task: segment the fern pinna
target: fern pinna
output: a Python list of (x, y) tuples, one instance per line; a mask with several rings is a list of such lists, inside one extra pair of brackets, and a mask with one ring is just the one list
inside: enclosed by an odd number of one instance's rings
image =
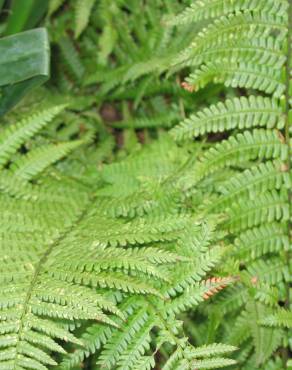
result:
[[(289, 320), (291, 272), (291, 109), (291, 64), (292, 2), (284, 0), (254, 0), (248, 1), (203, 0), (195, 2), (176, 17), (170, 20), (170, 24), (182, 27), (186, 24), (201, 24), (201, 29), (191, 43), (173, 62), (176, 68), (187, 67), (192, 71), (183, 84), (189, 91), (195, 92), (210, 83), (220, 83), (241, 91), (241, 96), (228, 99), (205, 108), (191, 115), (170, 131), (172, 136), (180, 143), (205, 135), (225, 132), (228, 137), (201, 154), (197, 161), (189, 166), (182, 177), (180, 186), (186, 191), (196, 192), (199, 187), (206, 193), (205, 215), (223, 212), (227, 217), (223, 226), (234, 246), (230, 254), (229, 269), (241, 277), (237, 284), (224, 292), (220, 299), (207, 309), (208, 315), (214, 315), (220, 328), (214, 336), (222, 336), (242, 349), (237, 354), (242, 369), (267, 368), (286, 368), (289, 355), (289, 338), (292, 334), (283, 328), (291, 325)], [(205, 185), (207, 179), (215, 184), (211, 190)], [(226, 178), (217, 180), (221, 172), (226, 170)], [(270, 357), (275, 353), (276, 357), (269, 362)]]
[[(82, 140), (30, 147), (27, 143), (45, 127), (65, 107), (59, 106), (35, 114), (14, 125), (4, 127), (0, 134), (1, 243), (0, 368), (6, 370), (37, 369), (44, 370), (57, 365), (61, 369), (74, 368), (92, 354), (99, 352), (93, 359), (93, 368), (123, 369), (149, 369), (154, 367), (159, 353), (162, 357), (166, 346), (173, 356), (163, 358), (164, 369), (173, 369), (183, 366), (189, 368), (207, 368), (222, 367), (235, 362), (223, 356), (235, 350), (234, 345), (214, 344), (194, 348), (183, 333), (182, 322), (176, 317), (182, 312), (194, 307), (234, 282), (233, 276), (211, 277), (212, 270), (226, 252), (221, 234), (215, 235), (216, 223), (212, 218), (203, 220), (200, 213), (184, 206), (185, 199), (174, 185), (173, 178), (182, 165), (186, 152), (166, 136), (153, 146), (136, 152), (126, 160), (106, 166), (100, 170), (99, 182), (94, 178), (86, 183), (77, 177), (66, 175), (66, 164), (52, 168), (52, 164), (73, 150), (81, 150)], [(161, 153), (161, 168), (157, 168), (156, 159)]]

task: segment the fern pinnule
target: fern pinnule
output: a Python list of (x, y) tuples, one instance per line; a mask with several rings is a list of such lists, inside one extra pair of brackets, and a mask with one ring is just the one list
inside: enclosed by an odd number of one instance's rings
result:
[(12, 154), (14, 154), (25, 141), (34, 135), (44, 127), (59, 113), (66, 107), (62, 105), (60, 106), (53, 107), (38, 113), (26, 119), (24, 119), (20, 122), (10, 127), (10, 126), (4, 129), (0, 136), (0, 164), (2, 168), (10, 158)]

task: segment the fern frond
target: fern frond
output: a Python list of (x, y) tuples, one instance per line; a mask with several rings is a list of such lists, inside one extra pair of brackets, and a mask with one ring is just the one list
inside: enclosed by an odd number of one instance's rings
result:
[(268, 162), (253, 166), (239, 174), (232, 177), (231, 179), (224, 182), (218, 186), (218, 191), (222, 194), (212, 205), (208, 207), (208, 210), (221, 210), (232, 205), (239, 198), (253, 198), (258, 192), (258, 194), (266, 192), (270, 190), (283, 188), (289, 189), (290, 185), (290, 179), (288, 173), (287, 174), (285, 164), (277, 161), (273, 162), (268, 161)]
[(179, 141), (193, 138), (209, 133), (222, 132), (236, 128), (241, 129), (266, 126), (268, 128), (272, 128), (276, 127), (280, 129), (283, 128), (284, 122), (284, 116), (282, 110), (277, 101), (259, 96), (251, 96), (247, 98), (244, 97), (227, 100), (224, 103), (220, 102), (202, 110), (191, 116), (183, 121), (171, 130), (171, 133), (175, 140)]
[[(234, 93), (247, 96), (221, 102), (198, 111), (171, 130), (171, 135), (179, 142), (205, 135), (208, 149), (202, 148), (199, 157), (186, 163), (176, 185), (191, 194), (196, 205), (204, 198), (203, 211), (209, 214), (222, 211), (227, 218), (221, 225), (228, 230), (228, 240), (235, 244), (223, 269), (240, 276), (240, 282), (234, 287), (229, 287), (217, 298), (212, 307), (207, 307), (207, 316), (203, 310), (198, 310), (201, 315), (211, 321), (208, 325), (200, 324), (201, 331), (189, 330), (198, 342), (206, 332), (211, 336), (228, 337), (230, 343), (241, 345), (242, 350), (237, 357), (240, 362), (239, 368), (248, 369), (261, 367), (274, 369), (285, 367), (287, 332), (280, 328), (266, 328), (260, 325), (267, 317), (276, 320), (275, 308), (283, 301), (287, 307), (287, 285), (291, 275), (288, 250), (290, 242), (289, 228), (290, 212), (290, 178), (288, 157), (291, 89), (289, 78), (291, 58), (291, 4), (287, 1), (202, 0), (195, 2), (176, 17), (169, 20), (168, 24), (177, 25), (195, 22), (198, 31), (190, 44), (172, 62), (174, 71), (187, 67), (191, 73), (182, 84), (187, 91), (196, 92), (207, 85), (212, 88), (214, 83), (234, 88)], [(182, 356), (173, 356), (172, 368), (188, 368)], [(207, 135), (211, 133), (224, 133), (230, 137), (226, 140), (220, 140), (221, 135)], [(254, 90), (264, 93), (269, 97), (255, 96)], [(278, 141), (277, 148), (270, 146), (273, 140)], [(281, 362), (277, 355), (278, 351), (284, 354)], [(244, 93), (236, 88), (245, 88)], [(262, 144), (256, 149), (257, 145), (262, 139)], [(213, 145), (214, 140), (222, 142)], [(232, 89), (227, 89), (227, 97)], [(254, 127), (265, 127), (259, 130)], [(244, 129), (244, 133), (236, 133)]]
[(136, 294), (150, 294), (158, 296), (161, 298), (163, 297), (159, 291), (153, 287), (153, 281), (148, 281), (151, 280), (142, 277), (128, 276), (123, 272), (118, 272), (114, 271), (110, 274), (107, 272), (99, 273), (98, 275), (93, 272), (77, 272), (73, 270), (70, 271), (60, 268), (53, 270), (51, 275), (61, 281), (75, 282), (73, 283), (80, 284), (89, 285), (93, 287), (99, 287), (104, 289), (108, 289), (117, 290), (127, 293)]
[(137, 361), (134, 365), (132, 369), (135, 370), (139, 370), (143, 368), (143, 369), (147, 370), (151, 370), (155, 365), (155, 361), (153, 357), (151, 356), (143, 356), (142, 358)]
[[(237, 57), (235, 60), (246, 59), (249, 55), (252, 60), (260, 62), (264, 62), (271, 66), (279, 63), (283, 64), (285, 57), (281, 51), (281, 43), (287, 31), (285, 18), (263, 12), (259, 12), (251, 13), (247, 12), (243, 13), (232, 14), (226, 17), (221, 17), (198, 33), (196, 37), (189, 47), (182, 51), (180, 55), (174, 62), (193, 66), (217, 60), (217, 56), (222, 60), (227, 55)], [(273, 30), (278, 30), (280, 33), (275, 38), (269, 37)], [(252, 36), (253, 40), (249, 40)], [(270, 58), (267, 59), (268, 54)]]
[(268, 260), (261, 260), (259, 259), (254, 262), (248, 266), (247, 272), (251, 279), (254, 277), (261, 282), (275, 285), (276, 284), (282, 281), (289, 281), (289, 268), (285, 262), (276, 257), (273, 257)]
[(124, 351), (120, 358), (118, 362), (118, 369), (123, 370), (132, 370), (135, 364), (142, 360), (145, 353), (150, 347), (151, 338), (150, 333), (153, 328), (155, 324), (151, 317), (136, 333), (133, 339), (133, 343)]
[(273, 253), (288, 249), (289, 245), (289, 240), (286, 234), (286, 227), (280, 223), (270, 223), (268, 224), (263, 224), (256, 228), (251, 229), (241, 233), (235, 241), (236, 250), (234, 253), (239, 256), (244, 257), (248, 259), (255, 259), (264, 255), (268, 253)]
[(191, 307), (194, 307), (205, 300), (209, 299), (213, 295), (220, 291), (229, 285), (234, 283), (236, 279), (232, 277), (227, 277), (225, 278), (211, 278), (202, 282), (191, 285), (187, 288), (183, 294), (173, 300), (168, 304), (166, 304), (167, 310), (172, 313), (179, 313), (185, 311)]
[[(182, 360), (183, 356), (183, 351), (180, 347), (175, 351), (174, 351), (168, 359), (163, 368), (163, 370), (174, 370), (178, 368), (186, 368), (189, 364), (187, 360)], [(184, 362), (183, 366), (181, 366), (182, 364), (182, 362)]]
[[(172, 277), (174, 282), (171, 287), (167, 287), (165, 294), (167, 298), (168, 297), (174, 296), (191, 286), (195, 283), (201, 280), (221, 259), (225, 251), (224, 249), (216, 246), (211, 250), (201, 254), (200, 256), (189, 263), (186, 262), (175, 270)], [(196, 297), (194, 297), (194, 304), (196, 301)], [(218, 281), (215, 285), (219, 286)], [(205, 286), (206, 291), (206, 294), (208, 290)]]
[[(285, 163), (278, 161), (271, 162), (269, 161), (252, 167), (246, 170), (242, 173), (235, 176), (231, 179), (222, 183), (222, 184), (218, 186), (218, 190), (223, 196), (232, 194), (239, 188), (238, 194), (242, 193), (244, 189), (249, 189), (250, 193), (255, 192), (264, 192), (267, 190), (286, 188), (290, 188), (290, 181), (289, 177)], [(244, 181), (244, 177), (248, 178)], [(271, 185), (268, 184), (272, 181)]]
[(286, 15), (287, 7), (287, 3), (284, 1), (275, 2), (270, 0), (264, 2), (260, 0), (241, 0), (237, 1), (227, 0), (212, 0), (210, 1), (206, 0), (198, 1), (193, 4), (189, 7), (185, 9), (182, 13), (178, 15), (169, 21), (170, 24), (175, 25), (198, 22), (199, 21), (212, 18), (215, 18), (235, 12), (243, 11), (247, 10), (252, 11), (263, 11), (269, 14)]
[(116, 222), (108, 224), (112, 228), (101, 231), (96, 245), (105, 245), (118, 246), (116, 245), (124, 246), (138, 243), (139, 244), (143, 244), (155, 241), (159, 241), (172, 240), (176, 237), (176, 233), (187, 227), (190, 221), (189, 217), (183, 216), (169, 215), (167, 218), (163, 217), (156, 217), (142, 218), (129, 223)]
[(95, 0), (77, 0), (75, 6), (75, 30), (74, 32), (75, 38), (78, 38), (82, 32), (83, 32), (87, 25), (89, 20), (90, 14), (95, 2)]
[(276, 70), (268, 66), (255, 65), (249, 62), (241, 61), (237, 63), (225, 62), (224, 64), (221, 62), (210, 62), (206, 64), (186, 78), (186, 81), (189, 85), (194, 87), (194, 90), (204, 87), (210, 82), (221, 83), (228, 87), (230, 86), (234, 88), (238, 87), (242, 88), (259, 90), (268, 94), (272, 94), (276, 97), (280, 98), (286, 88), (282, 81), (281, 70)]
[[(219, 44), (213, 47), (212, 50), (206, 50), (191, 57), (183, 63), (187, 65), (194, 66), (210, 62), (215, 58), (219, 62), (226, 63), (228, 60), (234, 63), (238, 60), (247, 61), (261, 65), (266, 65), (275, 69), (283, 67), (285, 61), (285, 57), (281, 50), (281, 45), (279, 41), (272, 38), (263, 38), (255, 39), (257, 38), (250, 40), (241, 40), (239, 39), (235, 46), (235, 39), (229, 45), (227, 41), (224, 42), (223, 46)], [(192, 49), (192, 53), (196, 52)]]
[(257, 322), (267, 315), (270, 310), (266, 308), (262, 305), (258, 303), (252, 303), (248, 305), (248, 312), (249, 316), (250, 328), (253, 338), (255, 349), (256, 362), (258, 366), (266, 361), (266, 360), (277, 348), (280, 344), (282, 335), (283, 334), (281, 331), (270, 328), (266, 328), (262, 327), (255, 323)]
[[(59, 366), (60, 369), (68, 370), (72, 368), (77, 365), (92, 354), (93, 354), (103, 346), (110, 339), (113, 334), (114, 330), (114, 326), (107, 326), (100, 323), (93, 323), (85, 328), (85, 329), (80, 336), (79, 340), (82, 345), (78, 348), (74, 352), (66, 354), (63, 359)], [(119, 306), (120, 310), (123, 314), (125, 320), (129, 319), (133, 313), (137, 311), (137, 305), (135, 302), (134, 297), (132, 297), (122, 301), (122, 302)], [(122, 324), (122, 320), (118, 317), (113, 317), (113, 320), (118, 324)]]
[(224, 140), (205, 152), (198, 162), (194, 166), (194, 173), (185, 175), (180, 181), (186, 189), (193, 186), (207, 176), (225, 167), (234, 166), (256, 159), (268, 159), (279, 158), (283, 160), (287, 159), (287, 146), (282, 144), (283, 139), (280, 133), (275, 130), (265, 130), (257, 129), (251, 132), (246, 131), (235, 136), (231, 136), (228, 140)]
[(136, 310), (131, 316), (130, 320), (127, 322), (128, 330), (116, 331), (110, 339), (110, 341), (106, 343), (103, 351), (99, 359), (98, 364), (103, 367), (107, 367), (110, 368), (117, 363), (120, 359), (122, 354), (126, 350), (128, 346), (132, 341), (135, 336), (143, 327), (147, 322), (149, 320), (149, 316), (145, 307)]
[(244, 309), (239, 313), (229, 331), (227, 340), (228, 342), (238, 346), (238, 347), (247, 340), (249, 340), (252, 336), (250, 331), (249, 324), (250, 322), (248, 318), (248, 313), (246, 309)]
[(236, 363), (236, 361), (231, 359), (228, 359), (220, 357), (216, 357), (209, 359), (197, 360), (191, 361), (190, 365), (191, 363), (192, 368), (201, 369), (215, 369), (222, 368), (228, 366), (235, 365)]
[[(163, 370), (189, 369), (194, 367), (208, 369), (228, 366), (236, 363), (236, 361), (227, 359), (221, 357), (217, 357), (207, 358), (218, 354), (231, 352), (236, 350), (236, 347), (231, 346), (222, 344), (215, 344), (217, 343), (208, 346), (197, 347), (193, 347), (189, 345), (185, 345), (175, 351), (168, 360), (166, 364), (164, 365)], [(201, 357), (207, 357), (204, 359), (197, 359)]]
[(201, 346), (202, 347), (192, 348), (188, 348), (186, 351), (187, 358), (193, 358), (208, 357), (220, 355), (228, 353), (237, 350), (237, 347), (232, 346), (230, 345), (213, 343), (213, 344)]
[(280, 220), (285, 221), (289, 219), (289, 206), (285, 194), (280, 194), (275, 191), (267, 192), (249, 200), (241, 199), (228, 210), (228, 214), (229, 220), (225, 223), (225, 227), (232, 231), (238, 231), (253, 227), (262, 224)]
[(63, 57), (63, 61), (70, 75), (78, 81), (81, 81), (85, 71), (84, 67), (81, 61), (77, 51), (72, 41), (68, 36), (63, 36), (58, 42), (58, 43), (62, 57)]
[(0, 136), (0, 164), (2, 168), (15, 152), (24, 144), (26, 140), (30, 138), (38, 132), (44, 127), (59, 113), (64, 109), (64, 106), (56, 106), (58, 107), (53, 107), (36, 114), (31, 117), (23, 120), (18, 123), (3, 130)]
[(280, 310), (274, 314), (267, 317), (261, 320), (260, 323), (263, 325), (274, 327), (279, 326), (281, 327), (292, 328), (292, 312), (284, 309)]
[(50, 0), (49, 2), (49, 6), (48, 13), (50, 17), (54, 12), (55, 12), (62, 6), (65, 1), (66, 0)]
[[(216, 301), (214, 301), (214, 305), (213, 307), (216, 312), (221, 312), (229, 315), (233, 312), (237, 312), (245, 303), (248, 297), (248, 293), (246, 287), (242, 284), (238, 282), (236, 285), (231, 285), (222, 291), (218, 297)], [(238, 342), (231, 341), (230, 343), (238, 344)]]
[(273, 307), (277, 307), (278, 306), (279, 296), (277, 287), (264, 283), (259, 283), (257, 277), (250, 279), (252, 280), (252, 284), (254, 284), (253, 281), (256, 281), (257, 291), (255, 295), (255, 300), (267, 306)]
[(21, 179), (18, 179), (13, 176), (13, 174), (8, 171), (6, 171), (1, 173), (0, 178), (0, 189), (3, 194), (5, 193), (15, 197), (18, 198), (22, 198), (27, 199), (32, 198), (36, 195), (34, 194), (33, 193), (33, 189), (31, 185), (25, 182)]
[[(102, 312), (102, 308), (112, 310), (114, 306), (109, 302), (107, 303), (102, 297), (99, 307), (98, 296), (88, 288), (75, 286), (62, 282), (61, 289), (56, 279), (48, 278), (45, 271), (45, 265), (50, 263), (50, 253), (60, 239), (58, 238), (41, 252), (39, 250), (39, 257), (32, 260), (29, 266), (24, 269), (20, 267), (24, 264), (20, 256), (10, 272), (11, 275), (15, 270), (15, 277), (19, 274), (18, 280), (12, 279), (1, 289), (1, 294), (4, 300), (1, 307), (1, 317), (4, 322), (9, 322), (14, 323), (13, 331), (10, 337), (14, 339), (5, 345), (14, 353), (12, 362), (13, 366), (22, 368), (24, 363), (29, 368), (45, 368), (46, 364), (54, 364), (47, 355), (38, 345), (43, 345), (37, 332), (41, 332), (48, 337), (47, 341), (52, 348), (54, 342), (54, 338), (62, 334), (66, 338), (70, 338), (70, 333), (52, 320), (56, 318), (69, 320), (90, 318), (112, 323)], [(13, 301), (12, 291), (15, 289), (17, 283), (22, 292), (17, 299)], [(36, 336), (33, 322), (38, 322)], [(50, 320), (42, 321), (44, 316), (48, 317)], [(55, 348), (60, 352), (59, 346), (55, 345)], [(80, 304), (81, 300), (87, 304)], [(13, 251), (9, 252), (13, 255)], [(43, 340), (47, 340), (44, 336)]]
[(128, 128), (139, 129), (143, 128), (168, 127), (172, 127), (177, 121), (178, 123), (179, 116), (177, 112), (173, 111), (173, 112), (164, 113), (162, 114), (156, 115), (152, 117), (148, 117), (144, 116), (140, 118), (128, 119), (123, 121), (115, 122), (110, 126), (112, 126), (116, 128)]
[[(161, 264), (173, 263), (178, 261), (182, 261), (184, 258), (166, 251), (152, 248), (151, 247), (138, 249), (136, 248), (124, 250), (109, 247), (104, 250), (100, 249), (98, 253), (89, 253), (91, 254), (80, 253), (80, 261), (75, 263), (74, 266), (69, 266), (75, 271), (72, 273), (81, 273), (84, 271), (91, 272), (97, 274), (105, 270), (115, 269), (126, 272), (140, 272), (140, 275), (152, 276), (155, 279), (168, 280), (167, 275), (159, 271), (155, 266)], [(66, 264), (59, 263), (57, 267), (65, 270)], [(95, 263), (91, 262), (96, 259)], [(76, 258), (79, 253), (76, 253)]]
[[(258, 368), (275, 370), (286, 366), (287, 332), (291, 325), (287, 287), (291, 280), (289, 224), (291, 220), (291, 187), (289, 135), (290, 107), (289, 77), (291, 58), (291, 4), (286, 0), (198, 0), (173, 19), (189, 0), (169, 1), (81, 0), (51, 0), (47, 20), (60, 59), (53, 63), (54, 82), (39, 96), (31, 96), (35, 106), (52, 100), (70, 102), (70, 108), (41, 135), (40, 131), (63, 107), (51, 108), (14, 126), (9, 126), (9, 118), (21, 115), (15, 111), (5, 118), (0, 133), (0, 348), (0, 369), (22, 370), (77, 369), (91, 367), (112, 370), (183, 370), (233, 367), (247, 370)], [(237, 349), (233, 345), (240, 347), (231, 360), (224, 356)], [(23, 104), (20, 111), (31, 110), (29, 105)], [(182, 122), (173, 128), (181, 116)]]
[(21, 178), (27, 181), (30, 180), (41, 173), (45, 169), (52, 164), (59, 160), (78, 147), (83, 144), (83, 141), (74, 141), (72, 142), (62, 143), (55, 145), (56, 144), (51, 144), (45, 147), (38, 148), (31, 151), (25, 156), (14, 162), (11, 168), (15, 177)]

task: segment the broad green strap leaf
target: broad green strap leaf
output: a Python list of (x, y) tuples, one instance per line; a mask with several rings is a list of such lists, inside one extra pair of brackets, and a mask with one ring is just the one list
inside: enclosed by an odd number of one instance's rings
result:
[(47, 32), (43, 27), (38, 29), (31, 30), (15, 35), (6, 37), (0, 40), (0, 86), (3, 86), (0, 91), (1, 92), (0, 101), (0, 117), (10, 109), (30, 90), (46, 81), (49, 76), (49, 44)]
[[(47, 9), (48, 4), (48, 0), (12, 0), (7, 21), (7, 26), (5, 31), (5, 35), (11, 35), (23, 31), (23, 30), (33, 28), (38, 22), (45, 13)], [(1, 6), (1, 0), (0, 1)]]

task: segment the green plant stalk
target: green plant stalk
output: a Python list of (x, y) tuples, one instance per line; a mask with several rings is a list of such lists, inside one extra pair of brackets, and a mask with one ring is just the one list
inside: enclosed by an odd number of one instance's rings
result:
[[(292, 167), (291, 160), (290, 137), (290, 124), (291, 126), (290, 117), (290, 69), (292, 60), (292, 47), (291, 49), (292, 37), (291, 33), (292, 25), (292, 0), (289, 0), (288, 15), (288, 22), (287, 45), (287, 57), (285, 69), (285, 113), (286, 119), (284, 136), (285, 134), (285, 142), (288, 147), (288, 151), (287, 170), (290, 175)], [(291, 253), (290, 248), (292, 240), (291, 236), (292, 230), (291, 212), (292, 192), (291, 187), (288, 191), (289, 217), (287, 228), (288, 236), (290, 241), (289, 246), (289, 250), (285, 252), (285, 257), (289, 270), (289, 274), (291, 277), (292, 273), (290, 266)], [(286, 289), (286, 293), (285, 308), (288, 309), (290, 308), (290, 285), (288, 282)], [(288, 348), (284, 348), (282, 355), (284, 365), (285, 369), (289, 357)]]
[[(292, 37), (291, 33), (292, 25), (292, 0), (289, 0), (288, 17), (288, 24), (287, 47), (287, 55), (285, 77), (286, 77), (285, 86), (286, 84), (285, 95), (285, 113), (286, 117), (285, 130), (285, 141), (288, 146), (288, 156), (287, 167), (288, 165), (287, 171), (291, 171), (292, 167), (291, 160), (290, 137), (290, 126), (292, 122), (290, 122), (290, 101), (289, 103), (290, 97), (290, 67), (292, 60), (292, 47), (291, 49)], [(288, 223), (288, 227), (289, 239), (291, 240), (292, 223), (291, 220), (291, 206), (290, 209), (290, 217)], [(291, 205), (292, 197), (292, 189), (288, 189), (288, 197), (289, 205)], [(286, 307), (289, 308), (290, 303), (289, 296), (289, 286), (288, 291), (286, 303)], [(287, 253), (287, 262), (289, 262), (290, 256), (289, 250)]]

